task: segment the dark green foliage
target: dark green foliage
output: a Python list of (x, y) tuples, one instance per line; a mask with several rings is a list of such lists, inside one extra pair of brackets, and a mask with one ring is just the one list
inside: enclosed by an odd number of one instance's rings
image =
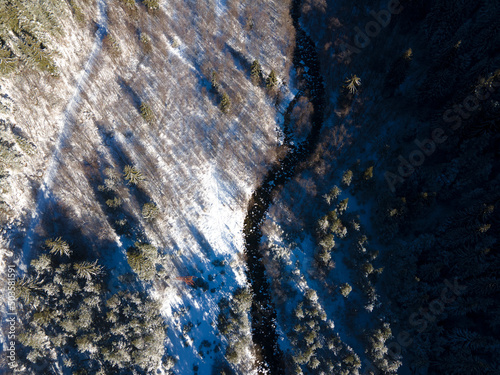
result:
[(121, 206), (123, 202), (122, 202), (121, 198), (117, 197), (116, 197), (112, 199), (108, 199), (106, 202), (106, 205), (111, 208), (117, 208)]
[(342, 183), (346, 186), (350, 186), (350, 185), (352, 181), (353, 176), (353, 172), (350, 170), (346, 170), (348, 171), (345, 171), (342, 177)]
[(45, 245), (50, 249), (50, 253), (53, 254), (57, 254), (61, 256), (65, 255), (66, 256), (70, 256), (72, 252), (69, 246), (69, 244), (60, 237), (53, 239), (48, 239), (45, 241)]
[(104, 269), (97, 262), (57, 263), (46, 253), (33, 260), (27, 276), (16, 282), (16, 295), (23, 313), (20, 317), (23, 321), (22, 330), (18, 336), (21, 351), (27, 360), (24, 364), (29, 368), (33, 367), (40, 371), (54, 365), (57, 360), (51, 354), (56, 354), (58, 358), (64, 357), (65, 367), (77, 369), (85, 367), (88, 373), (98, 374), (115, 373), (120, 369), (127, 369), (137, 373), (152, 373), (160, 365), (164, 350), (165, 330), (163, 321), (159, 314), (159, 304), (142, 293), (119, 292), (105, 299), (107, 292), (100, 279)]
[(328, 205), (329, 205), (335, 200), (336, 200), (342, 191), (336, 186), (334, 186), (329, 193), (324, 195), (323, 197)]
[(363, 174), (363, 178), (364, 180), (368, 180), (372, 178), (373, 178), (373, 166), (370, 166), (365, 170)]
[(134, 10), (136, 9), (136, 5), (135, 0), (120, 0), (120, 1), (126, 8), (130, 10)]
[(221, 96), (221, 98), (219, 106), (220, 110), (225, 114), (227, 114), (229, 111), (231, 106), (231, 102), (228, 94), (224, 92), (223, 92)]
[(116, 191), (119, 183), (121, 179), (121, 177), (120, 173), (115, 170), (111, 168), (107, 168), (104, 170), (104, 174), (107, 178), (104, 179), (104, 185), (99, 185), (98, 188), (99, 191), (108, 192)]
[(212, 90), (217, 91), (219, 88), (219, 80), (218, 75), (216, 71), (212, 71), (210, 79), (211, 83), (211, 86)]
[(85, 19), (84, 15), (82, 10), (75, 0), (69, 0), (69, 3), (71, 7), (73, 14), (76, 20), (80, 23), (84, 23)]
[(97, 264), (97, 260), (92, 263), (93, 262), (84, 262), (76, 263), (72, 266), (76, 272), (78, 277), (80, 278), (84, 278), (88, 280), (90, 280), (96, 277), (102, 272), (102, 268), (101, 266)]
[(47, 72), (57, 77), (58, 71), (52, 58), (52, 54), (47, 46), (48, 42), (47, 35), (55, 36), (60, 35), (61, 31), (57, 17), (61, 12), (66, 3), (54, 0), (49, 0), (41, 2), (33, 0), (22, 1), (18, 0), (0, 1), (0, 74), (8, 74), (14, 72), (20, 63), (24, 64), (32, 68)]
[(140, 40), (142, 47), (145, 53), (147, 54), (151, 52), (152, 52), (152, 43), (151, 39), (147, 34), (143, 33), (141, 33)]
[(149, 104), (142, 102), (139, 109), (142, 117), (145, 121), (151, 124), (152, 122), (153, 124), (156, 118), (156, 117), (154, 113)]
[(218, 329), (228, 340), (228, 346), (226, 352), (226, 358), (228, 362), (234, 365), (238, 365), (241, 361), (243, 351), (251, 345), (251, 338), (245, 333), (249, 329), (250, 323), (248, 317), (252, 302), (252, 294), (247, 288), (238, 288), (234, 293), (231, 302), (224, 299), (219, 302), (220, 312), (218, 318)]
[(114, 36), (109, 33), (104, 37), (103, 41), (103, 45), (110, 51), (111, 55), (116, 56), (120, 55), (121, 50), (118, 42)]
[(271, 70), (271, 71), (269, 75), (266, 79), (266, 86), (268, 90), (274, 90), (277, 86), (278, 81), (277, 78), (276, 74), (274, 70)]
[(262, 70), (260, 64), (258, 60), (254, 60), (251, 66), (251, 79), (253, 84), (256, 85), (260, 85), (260, 84), (262, 80)]
[(138, 185), (140, 182), (144, 181), (144, 178), (141, 172), (135, 167), (128, 165), (127, 164), (124, 168), (124, 174), (123, 172), (124, 177), (128, 184)]
[(0, 74), (3, 75), (7, 75), (10, 73), (14, 72), (17, 68), (18, 64), (18, 60), (17, 59), (13, 53), (8, 47), (2, 46), (0, 49)]
[(352, 287), (347, 283), (345, 283), (341, 285), (339, 289), (341, 294), (345, 297), (347, 298), (350, 293), (351, 293), (352, 289)]
[(152, 221), (158, 217), (159, 215), (159, 210), (157, 206), (153, 203), (145, 203), (142, 209), (142, 215), (144, 219), (148, 221)]
[(158, 256), (157, 249), (153, 246), (149, 244), (144, 243), (136, 242), (134, 247), (129, 248), (127, 252), (127, 259), (129, 264), (133, 270), (138, 276), (142, 280), (147, 281), (151, 281), (155, 277), (156, 273), (156, 265)]
[(152, 11), (160, 9), (159, 8), (160, 1), (158, 0), (142, 0), (143, 3), (146, 7), (148, 11)]

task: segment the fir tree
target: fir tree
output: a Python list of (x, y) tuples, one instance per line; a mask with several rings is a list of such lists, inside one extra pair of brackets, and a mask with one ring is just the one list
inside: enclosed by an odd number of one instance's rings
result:
[(257, 61), (259, 60), (254, 60), (251, 66), (251, 79), (253, 84), (255, 85), (259, 85), (261, 81), (262, 77), (262, 70), (259, 62)]
[(148, 221), (152, 221), (158, 217), (159, 215), (159, 210), (157, 206), (153, 203), (145, 203), (142, 209), (142, 215), (144, 219)]
[(361, 79), (354, 74), (349, 78), (345, 80), (345, 89), (347, 89), (350, 94), (354, 94), (358, 91), (361, 86)]
[(266, 86), (268, 90), (274, 90), (276, 87), (278, 82), (276, 74), (274, 70), (271, 70), (270, 74), (269, 75), (266, 80)]
[(148, 103), (142, 102), (139, 109), (142, 117), (146, 122), (151, 124), (154, 123), (155, 119), (155, 116), (151, 108)]
[(221, 96), (221, 100), (219, 106), (220, 110), (225, 114), (226, 114), (229, 112), (231, 104), (231, 102), (228, 94), (224, 92)]
[(53, 239), (48, 239), (45, 241), (45, 245), (50, 249), (50, 253), (53, 254), (57, 254), (61, 256), (65, 255), (66, 256), (70, 256), (72, 253), (71, 248), (70, 250), (69, 244), (60, 237)]
[(135, 167), (128, 165), (127, 164), (124, 168), (124, 177), (128, 184), (138, 185), (140, 182), (144, 181), (144, 178), (141, 172)]

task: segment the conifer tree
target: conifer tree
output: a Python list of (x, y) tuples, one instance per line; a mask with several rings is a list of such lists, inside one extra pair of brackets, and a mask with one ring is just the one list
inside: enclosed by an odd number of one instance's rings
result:
[(70, 250), (69, 244), (60, 237), (53, 239), (48, 239), (45, 241), (45, 245), (50, 249), (50, 253), (53, 254), (58, 254), (61, 256), (65, 255), (66, 256), (70, 256), (72, 253), (71, 248)]
[(124, 168), (124, 176), (125, 180), (127, 180), (128, 184), (138, 185), (140, 182), (144, 181), (144, 178), (141, 172), (135, 167), (128, 165), (127, 164)]
[(276, 74), (274, 70), (271, 70), (270, 74), (269, 75), (266, 80), (266, 85), (267, 89), (272, 90), (274, 90), (276, 87), (278, 82)]
[(254, 60), (251, 66), (251, 79), (253, 84), (255, 85), (259, 85), (261, 81), (262, 77), (262, 70), (260, 64), (258, 60)]
[(347, 89), (350, 94), (355, 94), (359, 89), (361, 85), (361, 79), (354, 74), (355, 75), (351, 75), (351, 77), (345, 80), (345, 89)]
[(231, 104), (231, 102), (228, 94), (224, 92), (221, 96), (221, 100), (219, 106), (220, 110), (225, 114), (226, 114), (229, 112)]

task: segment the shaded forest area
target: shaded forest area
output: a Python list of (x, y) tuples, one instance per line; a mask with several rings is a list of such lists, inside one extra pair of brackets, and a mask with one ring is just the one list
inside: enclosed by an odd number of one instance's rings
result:
[[(313, 172), (310, 185), (317, 187), (317, 195), (328, 192), (342, 177), (346, 168), (359, 177), (370, 167), (374, 177), (368, 182), (355, 186), (355, 194), (369, 211), (373, 237), (377, 242), (384, 271), (378, 280), (383, 292), (382, 299), (391, 318), (394, 336), (388, 352), (396, 359), (402, 353), (403, 365), (414, 374), (494, 374), (498, 369), (499, 332), (500, 250), (498, 244), (500, 217), (499, 122), (500, 116), (500, 4), (495, 1), (429, 1), (421, 0), (395, 1), (375, 5), (368, 1), (345, 1), (305, 0), (303, 20), (315, 38), (322, 60), (322, 67), (331, 101), (330, 118), (332, 125), (324, 130), (324, 140), (306, 166)], [(372, 366), (366, 373), (386, 373), (383, 369)]]

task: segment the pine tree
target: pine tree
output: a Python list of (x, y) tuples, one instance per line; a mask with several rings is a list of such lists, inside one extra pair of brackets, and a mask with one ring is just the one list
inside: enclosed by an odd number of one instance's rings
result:
[(270, 74), (269, 75), (266, 80), (266, 86), (268, 90), (274, 90), (276, 87), (278, 82), (276, 74), (274, 70), (271, 70)]
[(83, 278), (90, 280), (94, 277), (98, 275), (102, 272), (102, 266), (101, 266), (97, 264), (97, 260), (96, 259), (93, 263), (89, 262), (86, 261), (74, 264), (73, 267), (76, 272), (78, 277)]
[(231, 102), (228, 94), (224, 92), (221, 96), (221, 100), (219, 106), (220, 110), (225, 114), (226, 114), (229, 112), (231, 104)]
[(253, 84), (255, 85), (259, 85), (262, 79), (262, 70), (259, 62), (257, 61), (259, 60), (254, 60), (251, 66), (251, 79)]
[(33, 305), (36, 297), (36, 292), (41, 289), (41, 282), (36, 278), (32, 276), (28, 276), (15, 282), (15, 288), (14, 290), (16, 298), (22, 300), (27, 305)]
[(211, 86), (212, 90), (217, 91), (218, 91), (219, 87), (219, 82), (218, 75), (216, 71), (212, 71), (211, 76)]
[(152, 280), (156, 276), (156, 271), (157, 251), (155, 247), (149, 244), (142, 243), (136, 242), (134, 247), (130, 248), (127, 252), (127, 259), (130, 266), (133, 270), (138, 276), (141, 280), (148, 281)]
[(361, 79), (354, 74), (349, 78), (345, 80), (345, 86), (344, 86), (348, 91), (349, 93), (354, 94), (358, 91), (361, 85)]
[(142, 209), (142, 215), (144, 219), (148, 221), (152, 221), (158, 217), (160, 212), (159, 211), (158, 207), (153, 203), (145, 203)]
[(136, 5), (135, 0), (120, 0), (120, 1), (124, 6), (130, 10), (134, 10), (136, 9)]
[(106, 205), (111, 208), (117, 208), (121, 206), (122, 202), (121, 198), (117, 197), (116, 197), (112, 199), (108, 199), (106, 202)]
[(144, 178), (141, 172), (135, 167), (128, 165), (127, 164), (124, 168), (124, 176), (125, 180), (127, 180), (128, 184), (138, 185), (140, 182), (144, 181)]
[(345, 171), (342, 177), (342, 183), (347, 186), (348, 186), (351, 184), (353, 176), (353, 172), (350, 170), (346, 170), (348, 171)]
[(66, 256), (71, 256), (72, 252), (69, 246), (69, 244), (60, 237), (59, 237), (55, 239), (48, 239), (45, 241), (45, 245), (49, 248), (50, 248), (50, 253), (53, 254), (57, 254), (61, 256), (65, 255)]
[(159, 8), (159, 0), (143, 0), (143, 4), (145, 5), (148, 10), (148, 11), (152, 11), (160, 9)]
[(141, 33), (140, 40), (143, 47), (145, 53), (147, 54), (151, 52), (152, 52), (152, 43), (151, 39), (147, 34), (143, 33)]
[(369, 166), (364, 172), (363, 177), (366, 180), (368, 180), (372, 178), (373, 176), (373, 166)]
[(140, 106), (140, 113), (142, 117), (146, 122), (150, 124), (154, 123), (155, 119), (155, 116), (151, 108), (148, 103), (143, 102)]
[(347, 298), (350, 293), (351, 293), (352, 289), (352, 287), (347, 283), (345, 283), (340, 286), (340, 292), (343, 296)]

